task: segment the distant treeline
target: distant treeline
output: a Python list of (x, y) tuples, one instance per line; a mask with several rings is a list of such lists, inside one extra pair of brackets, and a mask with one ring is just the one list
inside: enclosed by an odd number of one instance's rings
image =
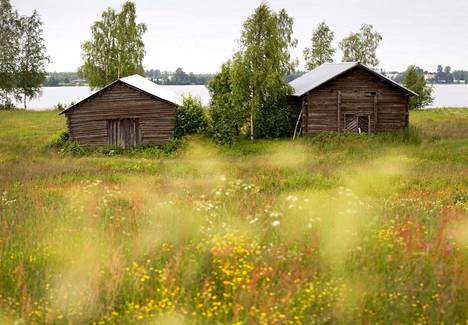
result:
[[(207, 85), (209, 81), (215, 75), (210, 73), (202, 74), (196, 74), (192, 72), (188, 73), (184, 72), (182, 68), (179, 68), (174, 71), (163, 71), (156, 69), (145, 70), (145, 77), (160, 85)], [(86, 81), (78, 77), (78, 72), (49, 72), (46, 79), (43, 83), (44, 87), (76, 86), (81, 86), (86, 85)], [(285, 81), (289, 82), (304, 74), (306, 71), (297, 71), (285, 77)]]
[[(206, 85), (213, 76), (213, 74), (196, 74), (192, 72), (187, 73), (181, 68), (179, 68), (174, 71), (163, 71), (156, 69), (145, 70), (145, 77), (160, 85)], [(77, 86), (86, 85), (86, 81), (80, 78), (77, 72), (49, 72), (43, 84), (44, 87), (73, 86)]]
[(145, 76), (154, 82), (161, 85), (206, 85), (213, 76), (213, 74), (196, 74), (192, 72), (187, 73), (181, 68), (177, 68), (175, 72), (171, 71), (162, 71), (158, 69), (145, 70)]
[(86, 85), (84, 84), (86, 84), (84, 80), (80, 79), (77, 73), (78, 72), (49, 72), (44, 82), (43, 81), (43, 86), (46, 87), (70, 86)]
[[(436, 72), (431, 72), (423, 69), (419, 67), (416, 67), (417, 73), (424, 75), (428, 83), (435, 84), (454, 84), (463, 83), (468, 84), (468, 71), (464, 70), (454, 70), (449, 66), (443, 67), (440, 64), (437, 68)], [(397, 82), (401, 82), (404, 78), (405, 72), (388, 72), (387, 75)]]

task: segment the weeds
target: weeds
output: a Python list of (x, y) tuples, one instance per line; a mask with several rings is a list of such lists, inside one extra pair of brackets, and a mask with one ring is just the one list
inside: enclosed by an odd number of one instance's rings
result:
[[(467, 319), (468, 283), (467, 262), (468, 252), (467, 231), (468, 221), (466, 169), (466, 139), (438, 134), (440, 140), (430, 141), (430, 136), (410, 130), (405, 134), (372, 136), (349, 134), (322, 134), (312, 139), (245, 142), (241, 141), (231, 146), (218, 146), (202, 138), (192, 138), (162, 147), (146, 147), (129, 149), (73, 147), (65, 132), (58, 133), (51, 142), (50, 135), (64, 128), (64, 121), (54, 113), (0, 112), (0, 321), (6, 323), (21, 322), (30, 324), (77, 323), (113, 324), (117, 323), (238, 324), (388, 323), (421, 324), (463, 324)], [(418, 129), (427, 129), (422, 121)]]

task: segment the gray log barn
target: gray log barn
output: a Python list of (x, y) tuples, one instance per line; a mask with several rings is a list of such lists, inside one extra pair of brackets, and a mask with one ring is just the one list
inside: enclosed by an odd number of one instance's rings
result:
[(175, 116), (177, 107), (181, 105), (181, 98), (176, 94), (138, 75), (128, 76), (112, 83), (63, 111), (61, 114), (65, 114), (70, 135), (70, 139), (82, 145), (103, 146), (118, 146), (126, 148), (139, 145), (162, 144), (167, 143), (172, 137), (175, 125)]
[(290, 99), (295, 129), (295, 135), (299, 133), (304, 135), (315, 134), (324, 131), (335, 131), (339, 132), (345, 129), (359, 133), (364, 132), (369, 133), (397, 131), (408, 127), (409, 120), (408, 105), (409, 98), (418, 94), (366, 66), (358, 62), (350, 62), (346, 63), (330, 63), (324, 64), (289, 83), (295, 91)]

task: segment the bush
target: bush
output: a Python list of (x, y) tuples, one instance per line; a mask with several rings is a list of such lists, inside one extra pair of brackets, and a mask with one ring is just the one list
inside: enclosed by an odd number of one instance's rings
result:
[(11, 102), (9, 101), (7, 101), (3, 103), (0, 103), (0, 110), (15, 110), (17, 109), (15, 105)]
[(56, 148), (62, 148), (66, 145), (69, 140), (70, 136), (68, 131), (62, 131), (54, 135), (54, 136), (50, 142), (50, 146)]
[(54, 110), (57, 111), (61, 112), (65, 110), (69, 107), (73, 106), (75, 103), (76, 102), (72, 101), (68, 104), (63, 104), (59, 102), (60, 103), (58, 103), (54, 106)]
[(194, 97), (190, 95), (183, 97), (183, 105), (177, 109), (176, 116), (176, 124), (174, 134), (175, 137), (181, 137), (187, 135), (198, 133), (206, 130), (207, 124), (207, 120), (205, 116), (203, 106), (199, 97)]
[(69, 131), (62, 131), (54, 135), (49, 144), (50, 147), (60, 149), (60, 153), (69, 153), (76, 156), (80, 156), (94, 154), (100, 154), (108, 156), (117, 156), (119, 155), (145, 157), (160, 157), (174, 154), (184, 146), (185, 142), (183, 139), (175, 138), (163, 145), (147, 145), (130, 148), (126, 148), (107, 146), (92, 147), (82, 146), (77, 141), (70, 141)]
[(54, 110), (57, 111), (61, 112), (65, 110), (66, 109), (65, 105), (59, 102), (60, 103), (58, 103), (54, 106)]

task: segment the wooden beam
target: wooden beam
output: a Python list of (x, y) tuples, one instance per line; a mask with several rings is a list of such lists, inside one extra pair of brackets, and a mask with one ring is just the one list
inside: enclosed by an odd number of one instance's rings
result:
[(338, 91), (337, 96), (337, 130), (339, 134), (341, 131), (341, 96), (341, 91)]
[(309, 114), (309, 110), (308, 103), (309, 93), (307, 93), (303, 98), (303, 109), (305, 113), (304, 126), (305, 134), (308, 134), (308, 130)]
[[(377, 131), (377, 124), (378, 120), (377, 113), (378, 115), (377, 102), (377, 93), (378, 95), (377, 91), (374, 96), (373, 106), (374, 116), (374, 133), (378, 132)], [(370, 131), (370, 128), (369, 129)]]

